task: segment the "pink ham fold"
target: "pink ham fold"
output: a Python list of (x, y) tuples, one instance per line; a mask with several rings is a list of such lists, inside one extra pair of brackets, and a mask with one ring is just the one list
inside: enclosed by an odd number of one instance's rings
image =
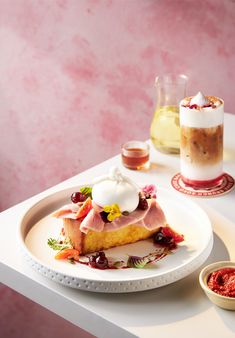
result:
[(79, 208), (76, 204), (69, 204), (62, 207), (62, 208), (56, 211), (51, 215), (54, 217), (64, 219), (64, 218), (77, 219), (76, 214)]
[(80, 225), (80, 229), (83, 233), (87, 233), (89, 229), (90, 230), (91, 230), (99, 232), (103, 231), (104, 227), (104, 223), (99, 213), (94, 209), (92, 209), (82, 221)]
[(149, 209), (143, 220), (144, 224), (145, 227), (149, 230), (153, 230), (158, 227), (161, 226), (163, 226), (167, 224), (167, 221), (164, 213), (162, 209), (158, 203), (157, 203), (156, 199), (152, 199), (151, 202), (150, 208)]
[[(80, 232), (87, 233), (89, 229), (97, 232), (117, 230), (125, 226), (132, 224), (143, 226), (150, 231), (162, 226), (166, 225), (167, 221), (163, 211), (155, 199), (148, 199), (148, 208), (145, 210), (137, 209), (128, 215), (122, 215), (111, 222), (106, 223), (101, 219), (100, 213), (103, 209), (97, 205), (93, 203), (93, 208), (89, 212), (84, 219), (81, 219), (80, 226)], [(62, 208), (54, 213), (53, 216), (59, 218), (64, 218), (77, 219), (76, 212), (79, 206), (67, 205)]]
[(149, 230), (153, 230), (158, 227), (160, 226), (164, 226), (167, 222), (163, 211), (155, 199), (150, 199), (152, 200), (148, 200), (148, 209), (144, 210), (137, 209), (128, 215), (126, 216), (123, 215), (118, 218), (116, 218), (113, 222), (105, 224), (104, 230), (108, 231), (115, 230), (116, 230), (124, 226), (126, 226), (130, 224), (137, 224), (141, 226), (143, 226)]

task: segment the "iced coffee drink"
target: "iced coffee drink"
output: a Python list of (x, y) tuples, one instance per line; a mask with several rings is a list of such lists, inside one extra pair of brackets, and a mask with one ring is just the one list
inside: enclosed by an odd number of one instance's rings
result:
[(222, 179), (223, 169), (223, 126), (224, 104), (220, 98), (213, 96), (204, 96), (200, 91), (196, 96), (184, 98), (180, 103), (180, 116), (181, 142), (180, 146), (181, 168), (181, 174), (183, 182), (191, 187), (206, 188), (218, 185)]

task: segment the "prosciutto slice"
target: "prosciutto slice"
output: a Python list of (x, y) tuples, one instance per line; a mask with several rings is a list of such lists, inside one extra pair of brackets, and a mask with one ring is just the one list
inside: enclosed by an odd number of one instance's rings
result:
[(64, 206), (63, 207), (52, 214), (53, 217), (64, 219), (67, 218), (73, 219), (77, 219), (76, 214), (79, 208), (76, 204), (72, 205), (73, 204), (69, 204)]
[[(145, 210), (137, 209), (132, 212), (128, 215), (122, 215), (111, 222), (105, 223), (101, 217), (100, 213), (103, 209), (95, 204), (93, 202), (93, 207), (83, 219), (79, 219), (79, 228), (82, 233), (87, 233), (89, 229), (97, 232), (117, 230), (123, 227), (131, 224), (135, 224), (144, 227), (150, 231), (162, 226), (166, 225), (167, 221), (165, 215), (163, 211), (157, 202), (155, 198), (146, 200), (148, 201), (148, 208)], [(77, 219), (76, 214), (76, 210), (80, 207), (76, 206), (67, 205), (53, 214), (54, 218), (55, 217), (66, 219)]]
[(92, 230), (99, 232), (103, 231), (105, 223), (103, 221), (101, 217), (99, 212), (98, 212), (94, 209), (92, 209), (82, 221), (80, 225), (80, 230), (85, 233), (87, 233), (89, 229)]
[(117, 230), (121, 228), (130, 224), (137, 224), (146, 228), (151, 231), (155, 229), (160, 226), (164, 226), (166, 223), (166, 219), (163, 211), (155, 199), (150, 199), (152, 200), (148, 200), (148, 208), (145, 210), (137, 209), (128, 215), (125, 216), (123, 215), (117, 218), (113, 221), (108, 223), (104, 223), (101, 217), (99, 212), (94, 209), (91, 210), (81, 223), (80, 228), (81, 231), (87, 233), (88, 229), (100, 232), (101, 231), (108, 231)]
[(104, 230), (108, 231), (115, 230), (116, 230), (124, 226), (126, 226), (130, 224), (137, 224), (141, 226), (143, 226), (149, 230), (153, 230), (160, 226), (164, 226), (166, 223), (166, 219), (163, 211), (155, 199), (150, 199), (152, 200), (148, 200), (148, 209), (144, 210), (137, 209), (128, 215), (126, 216), (123, 215), (118, 218), (116, 218), (113, 222), (105, 224)]
[(151, 202), (150, 208), (149, 209), (143, 220), (144, 224), (145, 227), (149, 230), (153, 230), (158, 227), (161, 226), (163, 226), (167, 224), (167, 221), (164, 213), (162, 209), (158, 203), (157, 203), (156, 199), (152, 199)]

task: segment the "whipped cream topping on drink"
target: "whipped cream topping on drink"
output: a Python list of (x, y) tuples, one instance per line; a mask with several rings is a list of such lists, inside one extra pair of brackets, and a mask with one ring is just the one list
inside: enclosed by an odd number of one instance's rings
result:
[(224, 104), (223, 100), (217, 97), (213, 96), (205, 96), (200, 92), (193, 97), (187, 97), (183, 99), (180, 103), (180, 125), (191, 127), (200, 128), (208, 128), (217, 126), (223, 124), (224, 110)]
[(137, 207), (139, 202), (139, 189), (137, 185), (129, 178), (121, 174), (121, 173), (117, 167), (112, 167), (108, 175), (102, 176), (95, 179), (94, 184), (92, 191), (92, 196), (93, 200), (98, 206), (103, 207), (107, 205), (118, 204), (121, 211), (122, 212), (126, 211), (130, 212), (134, 211)]
[(208, 104), (209, 102), (209, 100), (199, 91), (197, 95), (193, 97), (190, 101), (190, 105), (196, 105), (200, 107), (204, 107), (203, 106)]

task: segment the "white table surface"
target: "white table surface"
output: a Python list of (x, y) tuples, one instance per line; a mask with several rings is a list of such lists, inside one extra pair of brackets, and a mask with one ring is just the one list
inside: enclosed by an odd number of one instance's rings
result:
[[(66, 287), (56, 283), (38, 274), (25, 263), (21, 256), (18, 245), (17, 230), (21, 217), (30, 206), (37, 201), (55, 191), (82, 183), (90, 182), (91, 178), (107, 172), (111, 165), (117, 165), (121, 167), (120, 155), (104, 162), (5, 211), (0, 214), (0, 227), (1, 231), (0, 242), (0, 281), (5, 284), (48, 309), (96, 336), (104, 338), (135, 337), (182, 337), (207, 337), (220, 338), (235, 337), (235, 312), (221, 309), (212, 305), (200, 288), (198, 281), (199, 269), (187, 277), (170, 285), (149, 291), (125, 294), (105, 294), (82, 291)], [(210, 262), (222, 260), (235, 260), (235, 190), (227, 194), (219, 197), (205, 198), (187, 197), (200, 204), (203, 209), (207, 212), (212, 222), (214, 234), (214, 245), (210, 256), (204, 265)], [(122, 168), (123, 173), (130, 176), (137, 182), (155, 183), (156, 185), (170, 189), (172, 193), (179, 194), (170, 185), (170, 181), (173, 175), (179, 171), (179, 156), (164, 155), (151, 148), (151, 169), (147, 172), (140, 172), (132, 171)], [(225, 137), (224, 170), (235, 177), (235, 115), (225, 114)]]

